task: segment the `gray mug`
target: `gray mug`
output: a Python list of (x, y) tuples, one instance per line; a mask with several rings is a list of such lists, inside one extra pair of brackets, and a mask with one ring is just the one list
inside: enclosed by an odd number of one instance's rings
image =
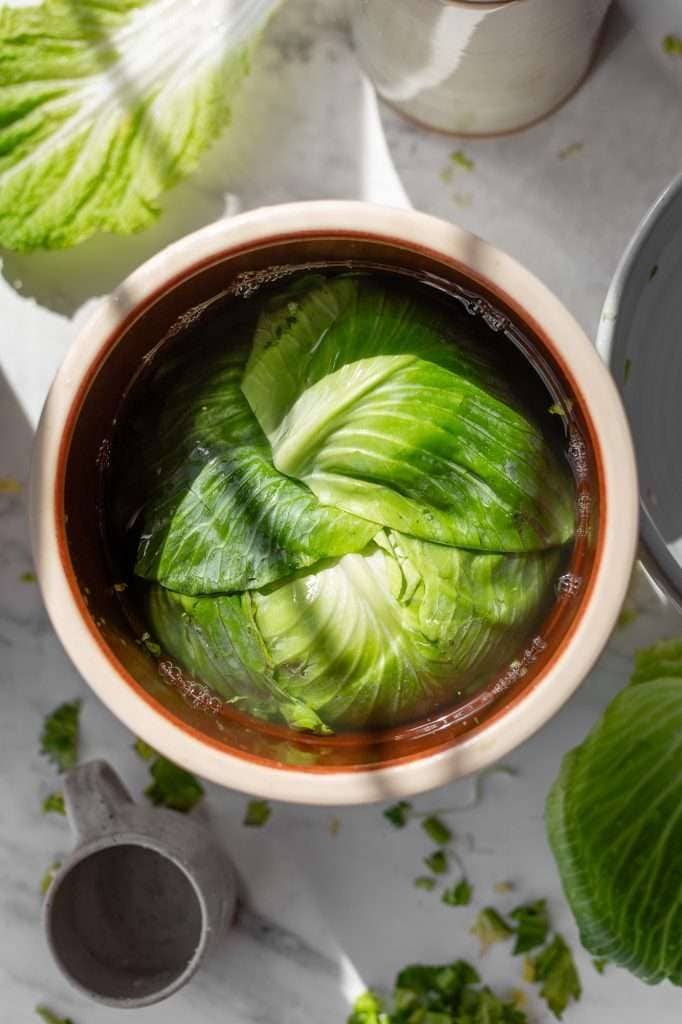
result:
[(44, 921), (48, 942), (57, 963), (69, 981), (89, 997), (107, 1005), (124, 1008), (142, 1007), (166, 998), (187, 982), (212, 948), (220, 941), (233, 918), (236, 902), (235, 874), (204, 826), (173, 811), (136, 805), (111, 767), (103, 761), (91, 761), (72, 770), (65, 779), (64, 793), (66, 812), (78, 846), (56, 873), (44, 903)]

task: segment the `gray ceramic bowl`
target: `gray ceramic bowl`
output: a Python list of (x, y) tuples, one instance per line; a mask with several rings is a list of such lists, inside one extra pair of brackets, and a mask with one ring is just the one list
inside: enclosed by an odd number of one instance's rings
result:
[(640, 479), (642, 540), (645, 547), (645, 564), (676, 604), (682, 608), (682, 281), (682, 175), (667, 188), (643, 220), (622, 259), (607, 296), (596, 343), (600, 353), (610, 367), (622, 395), (634, 438)]

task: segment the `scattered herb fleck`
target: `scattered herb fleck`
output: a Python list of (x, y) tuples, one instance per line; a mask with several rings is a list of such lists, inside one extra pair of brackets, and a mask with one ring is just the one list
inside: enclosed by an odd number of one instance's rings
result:
[(543, 945), (546, 940), (549, 929), (549, 921), (545, 899), (540, 899), (533, 902), (516, 907), (509, 915), (518, 924), (515, 930), (516, 938), (513, 955), (518, 955), (529, 951)]
[(43, 896), (46, 894), (55, 876), (61, 865), (61, 862), (56, 861), (51, 864), (42, 877), (40, 884), (40, 891)]
[(472, 206), (474, 198), (473, 193), (469, 192), (453, 192), (451, 198), (456, 205), (462, 208), (467, 208)]
[(667, 34), (662, 41), (662, 48), (665, 54), (676, 56), (682, 56), (682, 38), (674, 34)]
[(436, 885), (436, 880), (430, 876), (420, 876), (414, 879), (414, 883), (415, 887), (427, 891), (432, 891)]
[(604, 974), (605, 969), (609, 961), (605, 958), (601, 958), (599, 959), (593, 959), (592, 963), (593, 963), (594, 968), (600, 975)]
[(448, 870), (448, 864), (447, 851), (441, 849), (435, 851), (427, 857), (424, 858), (424, 864), (435, 874), (445, 874)]
[(623, 371), (623, 377), (624, 383), (627, 383), (631, 372), (632, 366), (632, 361), (630, 358), (626, 358), (624, 362)]
[(659, 268), (658, 264), (654, 264), (651, 268), (649, 274), (649, 281), (653, 280), (653, 278), (657, 275)]
[(529, 983), (533, 983), (536, 979), (536, 975), (534, 963), (530, 957), (526, 956), (524, 958), (522, 970), (522, 976), (523, 980)]
[(52, 812), (64, 815), (65, 813), (65, 807), (63, 794), (60, 792), (54, 792), (50, 794), (43, 800), (42, 807), (43, 812)]
[(155, 657), (159, 657), (161, 654), (161, 649), (160, 645), (151, 639), (149, 632), (145, 632), (141, 635), (140, 640), (141, 644)]
[(520, 1012), (525, 1012), (528, 1004), (528, 996), (522, 989), (514, 988), (510, 994), (510, 1002), (514, 1009)]
[(564, 160), (582, 151), (584, 147), (584, 143), (580, 142), (573, 142), (560, 150), (558, 154), (560, 160)]
[(618, 617), (616, 625), (620, 629), (625, 628), (634, 622), (638, 617), (638, 613), (636, 609), (630, 608), (623, 608)]
[(21, 573), (19, 578), (20, 582), (27, 583), (37, 583), (37, 577), (35, 573), (31, 571), (26, 571)]
[(481, 955), (485, 954), (489, 947), (499, 942), (505, 941), (513, 935), (513, 931), (494, 908), (488, 907), (479, 912), (470, 933), (479, 938)]
[(336, 816), (331, 818), (329, 825), (329, 831), (331, 835), (335, 837), (339, 832), (341, 827), (341, 823), (340, 819)]
[(78, 752), (80, 700), (76, 700), (63, 703), (45, 718), (41, 736), (41, 753), (45, 754), (61, 773), (76, 765)]
[(482, 986), (478, 973), (472, 966), (462, 960), (438, 966), (417, 964), (406, 967), (397, 977), (391, 1006), (371, 991), (364, 994), (355, 1003), (347, 1024), (445, 1024), (529, 1024), (526, 1014), (512, 1002), (501, 999), (486, 986)]
[(411, 803), (402, 800), (383, 811), (383, 815), (394, 827), (399, 828), (405, 827), (410, 813), (412, 809)]
[(157, 756), (157, 752), (148, 744), (145, 741), (138, 737), (135, 741), (133, 748), (134, 750), (141, 759), (148, 762)]
[(145, 794), (153, 804), (171, 809), (183, 813), (189, 812), (202, 798), (204, 791), (202, 785), (193, 775), (162, 756), (158, 755), (150, 766), (150, 771), (153, 781), (145, 790)]
[(113, 586), (114, 591), (120, 593), (125, 591), (128, 587), (127, 583), (123, 582), (115, 582)]
[(451, 153), (449, 158), (452, 165), (457, 168), (460, 168), (468, 172), (474, 171), (475, 166), (475, 162), (465, 154), (463, 150), (459, 149)]
[(446, 184), (449, 184), (452, 180), (454, 172), (454, 168), (452, 165), (448, 165), (441, 170), (440, 175), (441, 180)]
[(244, 825), (250, 827), (262, 827), (268, 820), (272, 812), (272, 810), (268, 802), (264, 800), (253, 800), (248, 803), (243, 822)]
[(36, 1008), (36, 1012), (43, 1020), (47, 1024), (73, 1024), (73, 1021), (69, 1018), (60, 1017), (44, 1005), (38, 1005)]
[(435, 815), (430, 815), (422, 821), (422, 828), (433, 841), (439, 845), (445, 845), (452, 840), (452, 832), (448, 827), (440, 818)]
[(0, 494), (17, 494), (21, 493), (23, 486), (21, 482), (11, 477), (0, 477)]
[(470, 904), (472, 896), (472, 887), (466, 878), (464, 878), (451, 887), (444, 890), (442, 897), (442, 902), (450, 906), (466, 906)]
[(549, 945), (532, 961), (534, 970), (535, 980), (541, 985), (540, 994), (556, 1017), (560, 1019), (570, 1001), (580, 999), (582, 990), (579, 977), (571, 951), (561, 936), (557, 934)]
[(496, 893), (503, 894), (511, 893), (515, 888), (514, 884), (510, 881), (502, 881), (494, 884), (493, 888)]

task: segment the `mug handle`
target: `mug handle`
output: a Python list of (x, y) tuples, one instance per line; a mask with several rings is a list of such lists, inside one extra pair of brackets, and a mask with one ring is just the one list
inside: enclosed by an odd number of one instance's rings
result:
[(67, 817), (78, 844), (100, 838), (121, 827), (126, 811), (135, 804), (118, 776), (106, 761), (94, 760), (73, 768), (64, 779), (64, 800)]

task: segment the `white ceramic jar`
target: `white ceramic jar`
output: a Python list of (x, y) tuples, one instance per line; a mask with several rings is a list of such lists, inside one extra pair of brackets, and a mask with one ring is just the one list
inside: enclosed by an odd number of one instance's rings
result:
[(523, 128), (546, 116), (565, 101), (581, 83), (590, 68), (599, 41), (601, 27), (611, 0), (505, 0), (489, 3), (473, 0), (350, 0), (353, 33), (358, 56), (381, 96), (406, 116), (426, 126), (455, 134), (484, 135), (508, 132)]

